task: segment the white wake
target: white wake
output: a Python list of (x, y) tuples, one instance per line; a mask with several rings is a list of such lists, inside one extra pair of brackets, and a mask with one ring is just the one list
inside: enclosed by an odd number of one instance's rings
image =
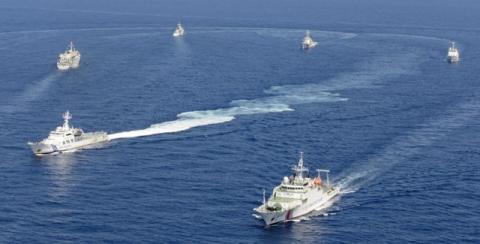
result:
[(396, 165), (402, 163), (408, 163), (408, 160), (421, 152), (423, 148), (445, 138), (455, 130), (478, 120), (480, 116), (480, 101), (471, 101), (453, 107), (444, 112), (440, 117), (434, 118), (418, 126), (418, 128), (405, 134), (395, 139), (390, 146), (388, 146), (378, 154), (365, 161), (358, 162), (337, 178), (339, 178), (338, 184), (344, 192), (356, 191), (366, 184), (374, 180), (388, 171)]
[(44, 94), (49, 88), (53, 82), (59, 78), (61, 74), (60, 72), (55, 72), (57, 73), (50, 74), (43, 78), (26, 87), (24, 91), (10, 99), (4, 104), (0, 106), (0, 112), (7, 113), (12, 113), (22, 111), (28, 108), (28, 105), (36, 100)]
[(211, 110), (185, 112), (178, 115), (176, 120), (168, 121), (161, 123), (152, 125), (148, 128), (114, 133), (109, 135), (109, 140), (140, 137), (169, 133), (180, 132), (196, 127), (223, 123), (231, 121), (237, 116), (255, 114), (273, 113), (293, 111), (292, 105), (315, 103), (334, 102), (347, 101), (348, 99), (340, 96), (340, 94), (333, 92), (345, 89), (350, 89), (369, 88), (374, 87), (377, 83), (390, 77), (412, 72), (412, 60), (417, 58), (409, 54), (378, 58), (363, 66), (359, 67), (359, 71), (343, 74), (319, 84), (308, 84), (296, 85), (274, 86), (266, 90), (266, 97), (249, 100), (238, 100), (231, 102), (230, 107)]
[[(195, 127), (218, 124), (228, 122), (234, 120), (235, 116), (242, 115), (285, 112), (294, 110), (285, 103), (277, 103), (278, 97), (271, 97), (267, 99), (243, 100), (235, 101), (231, 103), (232, 107), (212, 110), (196, 111), (187, 112), (177, 115), (177, 119), (175, 120), (152, 125), (149, 128), (122, 132), (111, 134), (107, 137), (111, 140), (123, 138), (130, 138), (169, 133), (184, 131)], [(325, 93), (325, 95), (315, 99), (311, 97), (290, 97), (285, 99), (298, 102), (303, 101), (329, 102), (340, 101), (345, 101), (346, 99), (342, 98), (335, 94)]]

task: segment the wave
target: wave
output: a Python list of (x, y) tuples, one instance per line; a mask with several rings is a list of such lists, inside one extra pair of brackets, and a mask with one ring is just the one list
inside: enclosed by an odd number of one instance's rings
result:
[(224, 123), (234, 120), (236, 116), (243, 115), (273, 113), (293, 111), (292, 105), (312, 103), (337, 102), (349, 100), (334, 91), (340, 90), (374, 87), (376, 83), (389, 77), (407, 73), (413, 71), (412, 60), (417, 58), (409, 54), (406, 54), (375, 59), (360, 67), (359, 71), (343, 74), (319, 84), (287, 85), (283, 86), (274, 86), (264, 91), (269, 96), (250, 100), (240, 100), (232, 101), (229, 107), (210, 110), (185, 112), (178, 115), (176, 120), (169, 121), (152, 125), (147, 128), (116, 133), (108, 135), (110, 140), (125, 138), (131, 138), (184, 131), (196, 127)]
[(346, 101), (347, 99), (341, 97), (337, 94), (324, 91), (316, 91), (309, 94), (291, 93), (250, 100), (238, 100), (231, 102), (231, 107), (223, 108), (212, 110), (195, 111), (185, 112), (178, 115), (176, 120), (155, 124), (145, 129), (122, 132), (108, 135), (110, 140), (125, 138), (130, 138), (183, 131), (196, 127), (223, 123), (231, 121), (238, 115), (246, 115), (292, 111), (294, 110), (288, 105), (305, 103)]
[(418, 129), (416, 129), (396, 138), (392, 144), (383, 149), (380, 153), (365, 161), (359, 162), (339, 176), (338, 184), (343, 191), (355, 191), (384, 174), (396, 165), (401, 163), (405, 163), (414, 156), (420, 153), (423, 147), (428, 146), (446, 137), (456, 129), (460, 128), (477, 119), (480, 115), (480, 102), (476, 101), (472, 101), (466, 103), (460, 104), (447, 110), (442, 117), (432, 119), (418, 126)]
[(45, 77), (37, 81), (33, 84), (29, 86), (20, 94), (11, 99), (5, 104), (0, 106), (0, 112), (5, 113), (12, 113), (25, 110), (28, 104), (36, 100), (45, 93), (46, 90), (50, 87), (51, 83), (58, 79), (62, 74), (61, 72), (57, 72), (48, 75)]
[(158, 124), (153, 125), (148, 128), (139, 130), (135, 130), (123, 132), (111, 134), (108, 135), (109, 140), (113, 140), (123, 138), (131, 138), (140, 137), (159, 134), (168, 133), (178, 132), (190, 129), (196, 127), (209, 125), (223, 123), (230, 121), (234, 119), (233, 117), (227, 117), (217, 116), (198, 118), (193, 118), (183, 117), (179, 115), (179, 119)]
[[(78, 28), (74, 29), (70, 28), (60, 29), (52, 29), (34, 30), (30, 30), (10, 31), (0, 32), (0, 36), (12, 35), (16, 35), (39, 34), (54, 34), (64, 32), (78, 32), (101, 31), (130, 31), (141, 30), (139, 31), (148, 30), (167, 30), (167, 27), (157, 27), (153, 26), (151, 27), (110, 27), (88, 28)], [(172, 28), (168, 28), (169, 31)]]

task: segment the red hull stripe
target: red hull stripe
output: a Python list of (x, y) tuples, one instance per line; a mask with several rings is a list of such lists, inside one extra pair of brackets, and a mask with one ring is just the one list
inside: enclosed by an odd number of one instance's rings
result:
[(291, 217), (291, 211), (290, 209), (287, 213), (286, 218), (286, 220), (289, 220)]

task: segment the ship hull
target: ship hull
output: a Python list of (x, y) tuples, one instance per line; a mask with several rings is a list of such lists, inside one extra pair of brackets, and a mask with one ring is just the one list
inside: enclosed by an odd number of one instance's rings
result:
[(49, 144), (42, 142), (32, 143), (28, 143), (32, 150), (35, 155), (40, 156), (49, 155), (53, 155), (58, 154), (63, 152), (87, 148), (97, 144), (103, 143), (108, 141), (107, 133), (101, 132), (97, 132), (95, 133), (85, 133), (80, 140), (67, 144), (63, 145), (59, 145)]
[(80, 63), (80, 56), (76, 57), (73, 57), (71, 61), (67, 63), (63, 63), (57, 62), (57, 68), (62, 71), (66, 71), (70, 69), (75, 69), (79, 67)]
[(43, 155), (54, 154), (59, 152), (55, 145), (40, 143), (29, 143), (29, 145), (31, 148), (34, 154), (39, 155)]
[(317, 44), (318, 43), (314, 43), (312, 44), (302, 44), (302, 49), (306, 50), (314, 48)]
[(258, 208), (254, 209), (254, 210), (263, 220), (267, 226), (270, 225), (291, 221), (298, 218), (306, 215), (314, 211), (322, 208), (326, 203), (339, 194), (339, 189), (335, 188), (329, 192), (316, 197), (312, 196), (304, 203), (294, 208), (288, 210), (280, 211), (271, 211), (265, 210), (263, 205)]
[(448, 57), (447, 59), (449, 63), (458, 63), (459, 62), (459, 58), (457, 57)]

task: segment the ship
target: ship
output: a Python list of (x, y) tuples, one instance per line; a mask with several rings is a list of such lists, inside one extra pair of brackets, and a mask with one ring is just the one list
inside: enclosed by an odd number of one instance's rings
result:
[(306, 50), (309, 49), (314, 48), (318, 43), (313, 40), (310, 34), (310, 30), (309, 32), (307, 29), (306, 34), (302, 42), (302, 49)]
[(79, 51), (75, 49), (73, 42), (70, 42), (69, 48), (63, 53), (61, 53), (58, 57), (57, 64), (57, 68), (62, 71), (66, 71), (66, 70), (78, 68), (80, 64), (81, 55)]
[(172, 35), (174, 37), (176, 37), (183, 36), (185, 32), (184, 28), (182, 27), (181, 23), (178, 23), (175, 30)]
[(48, 155), (53, 154), (58, 154), (62, 152), (69, 151), (91, 147), (97, 144), (103, 143), (108, 141), (108, 137), (106, 132), (96, 132), (84, 133), (82, 129), (76, 128), (70, 126), (69, 121), (72, 117), (68, 110), (63, 115), (64, 122), (62, 126), (59, 126), (54, 130), (50, 132), (47, 138), (39, 142), (28, 142), (28, 144), (31, 148), (34, 154), (38, 156)]
[(447, 58), (448, 62), (452, 63), (456, 63), (460, 61), (460, 55), (458, 50), (455, 46), (455, 42), (451, 42), (451, 45), (448, 50)]
[[(276, 186), (268, 200), (265, 199), (265, 190), (263, 193), (263, 204), (258, 207), (253, 209), (255, 217), (263, 220), (267, 226), (279, 223), (293, 221), (314, 211), (322, 209), (331, 200), (340, 193), (339, 189), (331, 184), (329, 178), (329, 170), (321, 169), (317, 169), (318, 175), (313, 179), (308, 176), (309, 170), (304, 166), (303, 157), (303, 153), (301, 153), (298, 163), (292, 167), (293, 175), (289, 177), (285, 176), (280, 185)], [(321, 174), (326, 175), (326, 182), (322, 181)]]

